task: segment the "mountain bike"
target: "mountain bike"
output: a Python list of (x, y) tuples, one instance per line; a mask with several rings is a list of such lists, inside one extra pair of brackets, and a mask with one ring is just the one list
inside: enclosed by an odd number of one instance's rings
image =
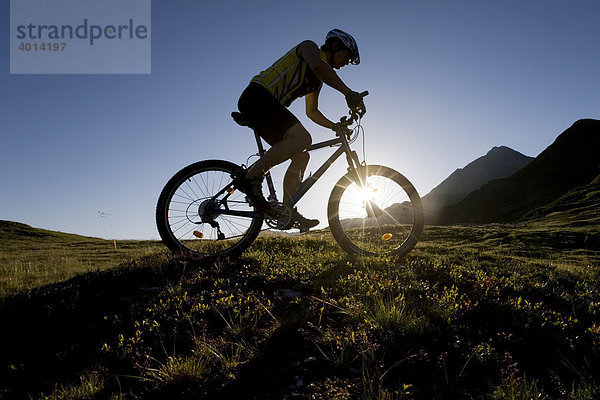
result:
[[(284, 204), (278, 200), (270, 173), (264, 175), (269, 194), (266, 198), (277, 212), (278, 218), (268, 216), (253, 206), (251, 200), (233, 186), (233, 176), (246, 166), (222, 160), (207, 160), (194, 163), (177, 172), (168, 182), (160, 194), (156, 210), (156, 220), (159, 233), (166, 246), (173, 252), (200, 257), (236, 256), (248, 248), (263, 229), (274, 230), (288, 229), (290, 223), (293, 207), (336, 160), (344, 153), (348, 165), (347, 173), (338, 180), (329, 197), (327, 211), (329, 230), (341, 248), (351, 254), (370, 256), (387, 255), (405, 256), (416, 244), (423, 229), (423, 212), (421, 200), (416, 190), (409, 180), (398, 172), (388, 167), (379, 165), (367, 165), (350, 146), (363, 131), (361, 124), (361, 115), (351, 110), (349, 115), (341, 118), (336, 130), (336, 138), (317, 143), (308, 148), (308, 152), (330, 147), (336, 150), (314, 173), (304, 180), (296, 192)], [(239, 125), (252, 127), (252, 123), (242, 114), (235, 112), (231, 115)], [(254, 131), (259, 157), (265, 153), (261, 137)]]

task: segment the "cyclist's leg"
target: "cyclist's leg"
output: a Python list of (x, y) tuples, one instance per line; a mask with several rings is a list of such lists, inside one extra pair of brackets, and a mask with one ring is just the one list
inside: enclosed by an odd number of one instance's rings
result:
[(284, 194), (283, 198), (284, 202), (288, 201), (293, 194), (294, 194), (301, 184), (310, 157), (307, 152), (302, 152), (291, 156), (291, 163), (288, 168), (284, 177), (283, 190), (284, 188)]
[[(283, 187), (284, 189), (284, 202), (287, 202), (300, 186), (310, 157), (308, 153), (302, 152), (291, 157), (291, 163), (285, 175)], [(319, 224), (318, 219), (310, 219), (305, 217), (294, 207), (292, 211), (292, 217), (291, 224), (285, 229), (290, 229), (295, 226), (300, 229), (301, 232), (306, 232), (311, 228)]]
[(250, 168), (246, 175), (246, 179), (257, 179), (263, 176), (269, 170), (273, 167), (283, 162), (297, 154), (301, 153), (309, 147), (312, 142), (312, 138), (310, 134), (300, 123), (296, 123), (287, 130), (283, 136), (283, 139), (273, 144), (271, 148)]
[[(284, 179), (284, 201), (288, 199), (298, 188), (302, 180), (303, 175), (309, 160), (309, 154), (304, 152), (312, 143), (312, 138), (310, 134), (300, 123), (296, 123), (287, 130), (280, 141), (273, 143), (272, 147), (257, 161), (247, 173), (246, 178), (250, 180), (259, 179), (271, 168), (283, 162), (288, 159), (292, 160)], [(292, 220), (289, 229), (294, 222), (298, 222), (300, 230), (304, 232), (308, 231), (311, 227), (318, 225), (319, 221), (315, 219), (308, 219), (299, 214), (295, 208), (292, 215)]]

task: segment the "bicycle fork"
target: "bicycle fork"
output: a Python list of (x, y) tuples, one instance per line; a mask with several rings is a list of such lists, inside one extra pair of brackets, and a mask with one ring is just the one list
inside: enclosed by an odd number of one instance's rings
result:
[[(366, 192), (371, 190), (367, 181), (368, 173), (368, 168), (365, 162), (361, 163), (356, 152), (350, 149), (346, 141), (343, 142), (347, 149), (346, 154), (347, 161), (349, 166), (348, 171), (352, 174), (352, 179), (360, 191)], [(372, 198), (366, 198), (364, 202), (366, 214), (370, 218), (379, 218), (384, 212), (376, 203)]]

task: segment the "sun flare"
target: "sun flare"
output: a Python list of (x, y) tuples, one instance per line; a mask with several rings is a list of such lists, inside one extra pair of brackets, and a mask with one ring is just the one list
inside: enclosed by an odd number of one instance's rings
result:
[(360, 201), (364, 202), (371, 201), (369, 202), (377, 201), (378, 193), (378, 189), (371, 184), (367, 183), (367, 185), (362, 187), (357, 187), (356, 192), (357, 197)]

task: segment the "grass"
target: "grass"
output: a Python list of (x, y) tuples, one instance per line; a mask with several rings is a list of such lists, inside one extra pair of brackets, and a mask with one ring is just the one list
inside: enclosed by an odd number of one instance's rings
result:
[(0, 319), (7, 328), (0, 333), (0, 396), (41, 399), (233, 399), (473, 399), (594, 399), (600, 397), (600, 249), (587, 246), (579, 230), (538, 223), (534, 225), (498, 225), (451, 227), (426, 227), (424, 238), (407, 258), (355, 258), (341, 252), (325, 230), (298, 237), (261, 237), (241, 258), (205, 264), (168, 255), (154, 243), (138, 243), (142, 258), (129, 253), (125, 262), (115, 258), (111, 268), (93, 270), (29, 290), (15, 289), (0, 302)]
[(89, 271), (103, 270), (114, 267), (115, 265), (163, 250), (164, 248), (159, 242), (141, 241), (116, 241), (116, 250), (112, 241), (105, 240), (33, 228), (26, 225), (4, 221), (0, 221), (0, 298), (18, 293), (24, 290), (31, 289), (67, 279)]

